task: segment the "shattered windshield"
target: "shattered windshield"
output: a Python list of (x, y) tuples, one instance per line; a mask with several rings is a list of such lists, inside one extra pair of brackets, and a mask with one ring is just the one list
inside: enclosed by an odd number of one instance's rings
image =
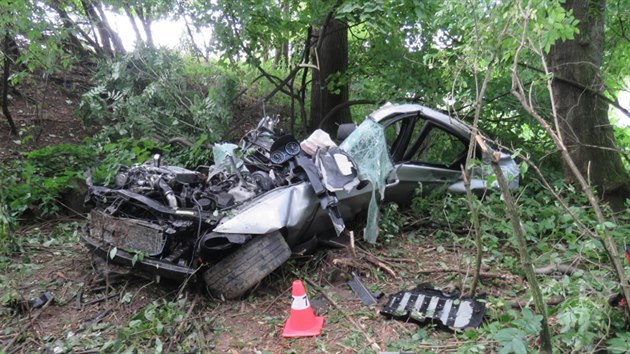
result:
[(340, 145), (340, 148), (348, 153), (353, 159), (358, 167), (360, 180), (368, 180), (374, 186), (368, 212), (367, 224), (364, 234), (364, 239), (370, 243), (374, 243), (378, 235), (378, 208), (376, 200), (376, 189), (380, 192), (381, 199), (383, 199), (387, 179), (394, 169), (394, 167), (389, 157), (385, 136), (384, 129), (381, 125), (368, 118)]

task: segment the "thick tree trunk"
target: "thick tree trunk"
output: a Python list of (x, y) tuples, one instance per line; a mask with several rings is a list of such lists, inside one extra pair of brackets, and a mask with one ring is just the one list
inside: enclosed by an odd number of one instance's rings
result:
[(73, 32), (78, 29), (74, 23), (69, 17), (67, 13), (60, 5), (59, 0), (49, 0), (48, 5), (57, 12), (63, 24), (63, 28), (67, 30), (66, 33), (67, 39), (65, 45), (65, 49), (70, 53), (76, 54), (80, 57), (84, 57), (88, 55), (82, 43), (79, 39)]
[(338, 124), (351, 122), (351, 116), (349, 106), (339, 109), (337, 113), (329, 119), (323, 120), (327, 113), (337, 106), (345, 104), (348, 100), (349, 90), (347, 83), (330, 87), (331, 80), (336, 80), (338, 76), (346, 73), (348, 66), (348, 31), (346, 23), (336, 20), (332, 20), (323, 28), (324, 34), (320, 29), (319, 34), (321, 43), (320, 50), (313, 54), (312, 61), (320, 69), (313, 71), (311, 98), (311, 116), (309, 130), (320, 128), (335, 137)]
[[(600, 69), (602, 63), (604, 39), (604, 20), (606, 0), (567, 0), (562, 6), (573, 11), (573, 15), (580, 21), (579, 26), (580, 33), (573, 40), (556, 42), (552, 47), (548, 57), (549, 66), (554, 75), (565, 80), (556, 80), (552, 81), (553, 97), (559, 121), (560, 134), (572, 158), (580, 170), (598, 189), (603, 198), (617, 205), (630, 195), (630, 179), (622, 164), (620, 155), (616, 151), (614, 136), (608, 117), (608, 104), (593, 93), (570, 83), (575, 82), (596, 92), (604, 92)], [(572, 182), (574, 178), (568, 167), (564, 165), (565, 177)]]

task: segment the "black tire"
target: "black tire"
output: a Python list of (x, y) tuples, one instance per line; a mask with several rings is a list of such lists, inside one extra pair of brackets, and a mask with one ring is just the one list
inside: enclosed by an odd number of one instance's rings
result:
[(210, 294), (218, 298), (233, 299), (239, 297), (288, 260), (291, 254), (289, 246), (279, 232), (273, 232), (269, 234), (257, 236), (233, 253), (208, 269), (203, 275), (203, 279)]

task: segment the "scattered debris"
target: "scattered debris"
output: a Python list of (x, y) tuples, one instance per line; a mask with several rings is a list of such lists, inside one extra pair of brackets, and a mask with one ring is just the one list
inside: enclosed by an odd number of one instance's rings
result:
[(352, 279), (349, 281), (347, 283), (354, 292), (361, 300), (364, 305), (368, 306), (372, 306), (378, 303), (377, 299), (383, 296), (382, 292), (375, 293), (371, 293), (365, 286), (362, 282), (360, 278), (355, 274), (357, 273), (352, 272)]
[(106, 317), (110, 312), (112, 308), (108, 308), (100, 312), (93, 318), (87, 321), (86, 321), (88, 325), (92, 325), (96, 324)]
[(364, 337), (368, 342), (373, 350), (377, 351), (381, 351), (381, 347), (373, 338), (373, 337), (368, 334), (363, 327), (356, 322), (347, 312), (342, 310), (338, 304), (320, 288), (315, 284), (311, 281), (309, 279), (305, 279), (307, 283), (320, 292), (325, 299), (351, 323), (354, 325), (357, 330), (361, 332)]
[(53, 295), (49, 292), (44, 292), (40, 297), (33, 299), (32, 298), (29, 302), (29, 307), (32, 309), (37, 309), (41, 307), (53, 299)]
[(442, 324), (452, 329), (461, 329), (479, 326), (482, 322), (485, 311), (485, 305), (474, 298), (468, 297), (460, 297), (460, 295), (455, 293), (449, 294), (436, 289), (429, 284), (420, 284), (414, 289), (397, 293), (391, 296), (388, 302), (381, 311), (383, 315), (403, 320), (411, 319), (423, 323), (429, 320), (438, 320)]
[(34, 325), (38, 319), (40, 315), (48, 306), (52, 302), (53, 298), (52, 296), (41, 306), (41, 310), (36, 313), (30, 320), (23, 325), (9, 341), (0, 352), (5, 353), (9, 353), (9, 350), (11, 347), (22, 334), (27, 331), (30, 327)]

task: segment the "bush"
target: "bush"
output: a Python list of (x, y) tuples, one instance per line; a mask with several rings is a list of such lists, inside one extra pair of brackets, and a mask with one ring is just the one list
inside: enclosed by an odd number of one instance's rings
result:
[(107, 184), (112, 181), (120, 166), (146, 161), (150, 158), (152, 149), (161, 147), (154, 142), (147, 140), (137, 140), (126, 138), (114, 143), (101, 144), (97, 143), (89, 143), (82, 145), (63, 144), (50, 146), (25, 153), (22, 158), (0, 168), (0, 175), (3, 186), (0, 198), (0, 244), (4, 240), (16, 219), (29, 212), (39, 216), (48, 217), (57, 215), (61, 209), (60, 199), (63, 194), (82, 185), (86, 177), (85, 173), (88, 169), (92, 169), (94, 182), (98, 184)]
[(14, 217), (18, 217), (29, 209), (39, 215), (48, 216), (56, 214), (59, 210), (58, 198), (61, 193), (71, 188), (73, 181), (83, 179), (85, 170), (92, 164), (96, 157), (95, 151), (87, 146), (67, 144), (61, 144), (26, 152), (23, 159), (14, 161), (9, 165), (4, 167), (1, 172), (3, 182), (4, 196), (9, 214)]
[(176, 136), (183, 136), (195, 142), (200, 135), (207, 135), (213, 141), (220, 138), (232, 117), (231, 106), (237, 91), (237, 82), (232, 76), (211, 65), (207, 66), (193, 62), (187, 62), (176, 53), (166, 49), (154, 49), (145, 47), (123, 56), (102, 62), (94, 79), (94, 86), (81, 97), (80, 112), (85, 124), (96, 123), (104, 126), (102, 135), (114, 139), (122, 137), (144, 138), (148, 137), (164, 141)]

